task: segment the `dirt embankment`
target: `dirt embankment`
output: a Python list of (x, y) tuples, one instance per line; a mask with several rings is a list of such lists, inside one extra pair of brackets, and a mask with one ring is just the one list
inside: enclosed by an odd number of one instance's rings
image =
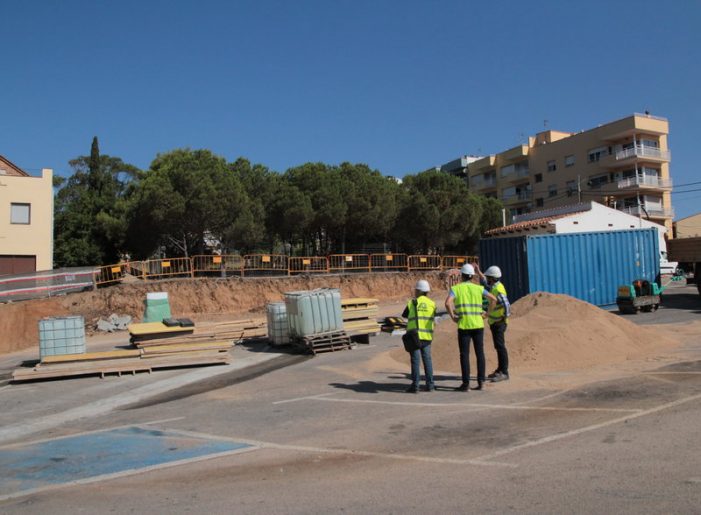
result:
[(186, 279), (166, 281), (124, 284), (92, 291), (47, 299), (0, 305), (0, 353), (11, 352), (38, 345), (38, 321), (44, 317), (82, 315), (89, 327), (100, 317), (104, 318), (113, 313), (132, 316), (138, 322), (143, 316), (146, 292), (168, 292), (172, 314), (176, 316), (188, 316), (199, 322), (218, 315), (249, 316), (252, 312), (262, 316), (267, 303), (282, 300), (284, 292), (322, 288), (339, 288), (343, 297), (370, 297), (385, 301), (410, 298), (417, 278), (427, 278), (437, 289), (441, 281), (438, 273), (423, 274), (405, 273), (387, 273), (380, 274), (328, 275), (272, 278)]
[[(512, 313), (506, 334), (510, 372), (537, 372), (580, 369), (600, 365), (613, 364), (661, 353), (677, 345), (677, 341), (650, 327), (639, 326), (617, 315), (566, 295), (538, 292), (519, 299), (512, 307)], [(449, 319), (436, 325), (432, 354), (435, 370), (460, 374), (460, 369), (456, 325)], [(485, 329), (485, 352), (487, 360), (487, 373), (491, 373), (496, 367), (496, 355), (489, 330)], [(391, 357), (403, 363), (407, 362), (407, 356), (403, 348), (392, 350)], [(474, 352), (471, 347), (470, 356), (472, 361), (471, 374), (476, 374)]]

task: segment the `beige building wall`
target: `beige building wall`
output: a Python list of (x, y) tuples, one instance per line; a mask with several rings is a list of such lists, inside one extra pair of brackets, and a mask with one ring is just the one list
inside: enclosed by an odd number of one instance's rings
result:
[[(36, 270), (51, 270), (53, 266), (53, 173), (51, 169), (43, 169), (40, 177), (17, 175), (0, 175), (0, 256), (36, 256)], [(12, 223), (13, 205), (29, 205), (29, 223)], [(26, 211), (22, 206), (21, 211)]]
[(701, 237), (701, 213), (700, 213), (674, 222), (675, 230), (675, 238)]
[(572, 204), (581, 201), (595, 201), (665, 226), (671, 238), (673, 211), (671, 203), (670, 156), (667, 141), (669, 128), (667, 119), (643, 114), (636, 114), (589, 130), (576, 133), (548, 130), (529, 137), (528, 143), (476, 161), (468, 166), (470, 186), (478, 193), (499, 197), (511, 215)]

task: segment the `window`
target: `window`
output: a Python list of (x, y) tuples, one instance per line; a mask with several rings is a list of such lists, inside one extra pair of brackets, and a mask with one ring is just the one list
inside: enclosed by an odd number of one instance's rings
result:
[(539, 173), (534, 175), (534, 179), (535, 183), (539, 183), (543, 181), (543, 177), (542, 174)]
[(10, 218), (11, 224), (30, 224), (30, 204), (26, 203), (11, 203), (11, 213)]
[(659, 148), (659, 142), (655, 140), (646, 139), (642, 139), (642, 145), (645, 146), (650, 147)]
[(547, 162), (547, 171), (552, 172), (552, 171), (556, 171), (557, 167), (556, 162), (555, 160), (551, 160)]
[(557, 186), (558, 185), (552, 184), (548, 186), (548, 197), (553, 197), (557, 196)]
[(611, 154), (611, 148), (607, 146), (601, 146), (588, 151), (588, 162), (598, 162), (601, 158)]
[(607, 184), (609, 182), (609, 178), (608, 174), (598, 174), (600, 175), (591, 176), (587, 182), (587, 185), (591, 188), (596, 189), (594, 188), (599, 188), (603, 185)]
[(501, 167), (500, 171), (501, 175), (502, 178), (510, 175), (515, 173), (515, 165), (511, 164)]
[(566, 155), (564, 159), (565, 167), (569, 167), (574, 165), (575, 163), (575, 156), (573, 155)]
[(542, 198), (537, 198), (535, 199), (536, 203), (536, 207), (543, 207), (544, 203), (544, 199)]
[(572, 196), (577, 190), (577, 182), (574, 180), (569, 180), (571, 181), (567, 181), (566, 186), (567, 194), (568, 196)]

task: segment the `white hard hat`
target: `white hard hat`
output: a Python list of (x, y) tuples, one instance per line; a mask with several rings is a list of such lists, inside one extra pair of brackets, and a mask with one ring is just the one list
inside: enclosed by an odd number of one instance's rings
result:
[(460, 271), (462, 275), (474, 275), (475, 271), (473, 265), (472, 265), (468, 263), (463, 265)]
[(424, 292), (430, 292), (430, 286), (428, 282), (428, 281), (422, 279), (422, 280), (417, 281), (415, 288), (417, 290)]
[(490, 266), (484, 273), (485, 276), (495, 278), (497, 279), (501, 278), (502, 274), (500, 268), (497, 266)]

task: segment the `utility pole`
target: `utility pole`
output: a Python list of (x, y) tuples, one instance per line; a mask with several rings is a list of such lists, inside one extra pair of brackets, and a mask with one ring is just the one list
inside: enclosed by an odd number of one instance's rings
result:
[(578, 174), (577, 183), (578, 198), (578, 202), (580, 203), (582, 202), (581, 193), (581, 175)]

